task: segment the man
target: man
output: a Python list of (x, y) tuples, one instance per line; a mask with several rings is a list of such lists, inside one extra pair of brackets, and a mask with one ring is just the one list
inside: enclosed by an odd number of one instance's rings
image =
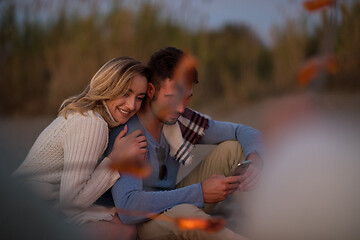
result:
[[(200, 114), (186, 107), (193, 93), (193, 86), (198, 82), (196, 68), (186, 69), (180, 77), (174, 77), (176, 69), (185, 55), (181, 50), (172, 47), (168, 47), (153, 54), (148, 64), (154, 73), (147, 91), (147, 97), (142, 107), (137, 114), (127, 122), (128, 134), (138, 129), (142, 130), (147, 140), (148, 146), (147, 158), (153, 169), (151, 175), (143, 180), (123, 173), (112, 189), (115, 206), (120, 209), (132, 210), (164, 214), (171, 217), (177, 217), (181, 216), (210, 218), (209, 214), (216, 203), (223, 201), (227, 196), (237, 190), (246, 191), (253, 189), (257, 181), (259, 169), (262, 161), (259, 154), (262, 149), (261, 134), (253, 128), (239, 124), (211, 120)], [(161, 217), (152, 220), (136, 214), (130, 215), (122, 215), (120, 210), (119, 215), (122, 221), (127, 224), (138, 224), (138, 235), (140, 239), (171, 239), (175, 238), (204, 239), (222, 239), (237, 239), (241, 237), (226, 228), (215, 234), (208, 234), (198, 231), (179, 231), (172, 222), (163, 221)], [(192, 160), (189, 152), (194, 144), (214, 144), (218, 145), (189, 175), (176, 185), (177, 174), (180, 164), (187, 164)], [(231, 176), (237, 163), (249, 159), (253, 162), (243, 176)], [(107, 152), (110, 152), (115, 139), (124, 126), (119, 126), (111, 131)]]

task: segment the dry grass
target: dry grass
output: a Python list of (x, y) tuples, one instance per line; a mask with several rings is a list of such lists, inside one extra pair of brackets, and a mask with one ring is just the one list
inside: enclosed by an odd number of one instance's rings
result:
[[(327, 30), (334, 28), (329, 22), (329, 10), (324, 10), (322, 23), (311, 32), (306, 24), (289, 19), (283, 28), (274, 28), (272, 34), (273, 46), (269, 47), (265, 46), (251, 28), (240, 25), (228, 25), (217, 30), (209, 31), (205, 30), (191, 31), (175, 20), (160, 17), (166, 9), (159, 4), (141, 3), (137, 11), (131, 10), (115, 0), (110, 11), (102, 12), (96, 6), (97, 0), (90, 0), (71, 3), (79, 7), (70, 14), (66, 11), (70, 2), (58, 3), (58, 17), (46, 23), (33, 20), (35, 15), (51, 9), (51, 4), (46, 4), (47, 1), (33, 0), (37, 5), (28, 9), (20, 4), (12, 6), (11, 1), (2, 4), (0, 10), (0, 49), (2, 53), (0, 60), (1, 79), (0, 84), (0, 113), (14, 115), (54, 114), (63, 100), (68, 97), (79, 93), (86, 85), (91, 77), (102, 64), (112, 58), (123, 55), (129, 55), (146, 62), (154, 51), (170, 45), (186, 50), (198, 58), (198, 65), (200, 83), (193, 101), (194, 106), (206, 107), (219, 100), (232, 108), (241, 103), (247, 103), (275, 93), (282, 93), (299, 88), (296, 82), (297, 71), (305, 59), (319, 53), (323, 42), (334, 42), (333, 47), (326, 49), (335, 53), (339, 60), (340, 69), (337, 75), (328, 78), (324, 88), (353, 90), (360, 88), (359, 80), (360, 52), (360, 4), (355, 1), (352, 6), (341, 5), (338, 9), (341, 21), (338, 26), (338, 32), (329, 35)], [(25, 9), (28, 13), (22, 20), (18, 21), (17, 12)], [(89, 10), (86, 14), (80, 12), (81, 7)]]

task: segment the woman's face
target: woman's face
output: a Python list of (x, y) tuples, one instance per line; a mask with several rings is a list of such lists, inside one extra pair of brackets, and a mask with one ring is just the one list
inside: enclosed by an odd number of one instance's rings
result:
[(124, 96), (115, 98), (116, 99), (108, 100), (106, 102), (107, 106), (112, 116), (117, 123), (123, 124), (127, 122), (129, 118), (133, 116), (139, 109), (144, 98), (145, 98), (147, 87), (147, 80), (144, 76), (140, 75), (136, 75), (131, 81), (129, 90)]

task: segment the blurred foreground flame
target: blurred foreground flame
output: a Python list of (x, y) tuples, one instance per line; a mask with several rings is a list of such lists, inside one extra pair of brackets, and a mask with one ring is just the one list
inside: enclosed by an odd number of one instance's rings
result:
[(173, 217), (160, 213), (155, 213), (143, 211), (117, 208), (117, 212), (124, 215), (133, 216), (144, 216), (148, 218), (153, 219), (170, 222), (174, 223), (179, 229), (183, 231), (192, 230), (199, 230), (204, 231), (208, 233), (213, 233), (217, 232), (221, 230), (225, 227), (226, 223), (225, 219), (218, 217), (205, 218), (195, 217)]
[(301, 68), (298, 73), (298, 82), (300, 86), (304, 87), (308, 85), (309, 83), (323, 72), (325, 72), (330, 74), (334, 74), (339, 71), (338, 70), (338, 63), (334, 54), (328, 54), (323, 56), (312, 58), (305, 62), (303, 66)]
[(216, 218), (214, 217), (209, 219), (197, 218), (176, 218), (175, 221), (176, 224), (180, 230), (201, 230), (210, 233), (214, 233), (223, 229), (225, 226), (226, 221), (222, 218)]
[(196, 69), (197, 65), (197, 60), (189, 53), (184, 53), (182, 57), (179, 60), (179, 61), (176, 66), (173, 74), (172, 79), (180, 83), (184, 84), (185, 82), (189, 80), (192, 82), (194, 81), (194, 77), (197, 77), (193, 75), (193, 74)]
[(160, 109), (154, 109), (157, 113), (160, 119), (165, 119), (167, 115), (172, 113), (177, 105), (183, 100), (185, 92), (185, 87), (189, 84), (193, 84), (197, 79), (197, 74), (196, 70), (197, 66), (197, 60), (189, 53), (184, 52), (184, 53), (179, 60), (175, 67), (172, 75), (171, 80), (176, 82), (176, 86), (177, 90), (175, 97), (170, 101), (169, 101), (167, 106)]
[(139, 178), (145, 178), (149, 176), (151, 174), (152, 170), (152, 169), (149, 163), (147, 163), (147, 161), (138, 162), (140, 161), (128, 161), (126, 162), (121, 164), (115, 163), (113, 163), (109, 166), (113, 169), (120, 172), (125, 172)]
[(352, 97), (344, 101), (345, 93), (335, 95), (327, 93), (317, 94), (307, 92), (297, 95), (289, 95), (280, 99), (271, 100), (266, 108), (267, 115), (261, 118), (267, 127), (266, 152), (266, 165), (262, 172), (262, 181), (256, 190), (251, 194), (247, 200), (249, 239), (289, 239), (293, 240), (312, 239), (325, 239), (329, 240), (344, 239), (360, 239), (360, 231), (359, 227), (360, 217), (359, 205), (360, 199), (359, 176), (360, 163), (359, 159), (360, 153), (359, 143), (360, 139), (360, 129), (358, 123), (360, 118), (359, 103), (359, 96)]
[(334, 4), (336, 0), (308, 0), (303, 3), (304, 8), (309, 11), (315, 11), (327, 6), (333, 5)]

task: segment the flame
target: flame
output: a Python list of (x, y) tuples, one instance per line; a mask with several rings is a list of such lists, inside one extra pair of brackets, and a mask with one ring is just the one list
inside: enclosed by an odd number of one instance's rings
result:
[(185, 95), (185, 91), (186, 87), (191, 86), (197, 81), (197, 74), (196, 69), (197, 65), (197, 61), (192, 55), (188, 53), (184, 53), (182, 57), (179, 60), (175, 68), (173, 73), (172, 78), (176, 83), (177, 93), (173, 103), (172, 104), (176, 106), (178, 103), (182, 102)]
[(175, 67), (173, 73), (171, 77), (172, 81), (174, 81), (176, 85), (176, 93), (173, 99), (166, 104), (160, 108), (154, 108), (153, 111), (155, 111), (160, 119), (165, 119), (169, 114), (173, 113), (176, 106), (184, 100), (185, 91), (186, 87), (193, 84), (197, 78), (196, 68), (197, 66), (197, 61), (191, 54), (184, 52)]
[(175, 219), (175, 223), (181, 231), (182, 230), (201, 230), (209, 233), (213, 233), (222, 230), (225, 226), (226, 221), (222, 218), (211, 218), (207, 219), (203, 218), (189, 218), (183, 217), (185, 218), (177, 218)]
[(136, 161), (127, 161), (127, 162), (119, 164), (113, 163), (110, 166), (110, 168), (120, 172), (125, 172), (140, 178), (145, 178), (149, 176), (151, 174), (152, 170), (151, 165), (146, 161), (140, 161), (142, 162)]
[(339, 69), (338, 62), (335, 56), (334, 55), (330, 55), (328, 56), (327, 57), (325, 63), (326, 68), (330, 74), (334, 74), (338, 72)]
[(315, 11), (321, 8), (332, 5), (335, 3), (335, 0), (308, 0), (303, 3), (304, 8), (309, 11)]
[(331, 74), (335, 74), (338, 70), (338, 64), (336, 58), (334, 54), (326, 54), (328, 55), (313, 58), (306, 61), (304, 65), (301, 68), (298, 73), (298, 81), (299, 85), (303, 87), (306, 86), (314, 79), (323, 71), (324, 71)]
[(192, 75), (191, 75), (196, 68), (197, 66), (197, 61), (192, 55), (188, 53), (184, 53), (182, 57), (179, 60), (174, 70), (174, 72), (172, 78), (176, 81), (180, 82), (184, 81), (184, 78), (190, 78), (185, 80), (194, 80), (193, 78), (196, 76)]
[(125, 215), (132, 216), (143, 216), (148, 218), (153, 219), (170, 222), (174, 223), (179, 229), (183, 231), (190, 230), (199, 230), (204, 231), (208, 233), (214, 233), (219, 231), (224, 228), (226, 223), (225, 219), (218, 217), (205, 218), (193, 217), (172, 217), (162, 213), (154, 213), (145, 211), (124, 209), (120, 208), (116, 208), (118, 213)]

